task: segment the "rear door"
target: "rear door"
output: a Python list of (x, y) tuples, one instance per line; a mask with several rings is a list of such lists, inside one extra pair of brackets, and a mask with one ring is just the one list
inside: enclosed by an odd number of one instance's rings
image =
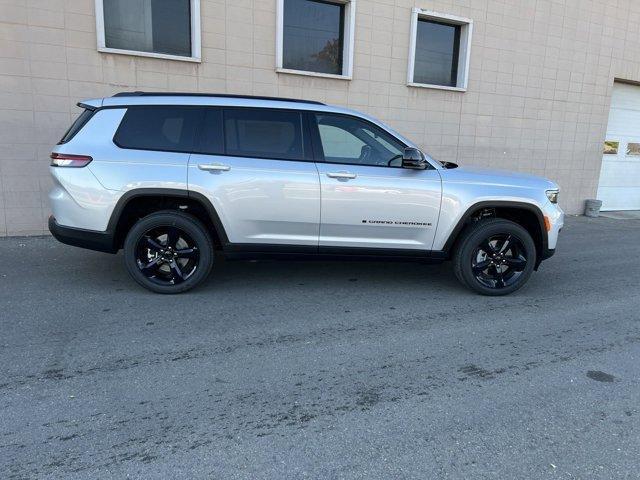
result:
[(199, 143), (189, 160), (188, 177), (189, 190), (205, 195), (215, 207), (230, 243), (242, 248), (260, 250), (267, 245), (300, 245), (317, 247), (320, 216), (320, 191), (318, 171), (313, 162), (305, 114), (291, 109), (244, 108), (207, 108)]
[(346, 115), (318, 113), (315, 117), (314, 132), (317, 141), (322, 147), (319, 154), (325, 161), (317, 164), (320, 176), (322, 217), (320, 231), (320, 250), (344, 247), (415, 250), (426, 251), (432, 248), (441, 203), (441, 180), (438, 171), (432, 168), (425, 170), (412, 170), (401, 167), (404, 144), (383, 129), (363, 119)]

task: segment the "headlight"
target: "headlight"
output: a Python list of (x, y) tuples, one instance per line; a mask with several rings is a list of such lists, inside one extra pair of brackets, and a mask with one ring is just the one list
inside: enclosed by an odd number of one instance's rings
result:
[(559, 191), (560, 190), (556, 189), (554, 190), (548, 190), (546, 191), (546, 195), (550, 202), (557, 205), (558, 201)]

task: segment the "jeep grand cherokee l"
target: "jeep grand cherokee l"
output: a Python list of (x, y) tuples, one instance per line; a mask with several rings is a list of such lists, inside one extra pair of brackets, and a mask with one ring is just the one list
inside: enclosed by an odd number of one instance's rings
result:
[(49, 221), (50, 231), (60, 242), (113, 254), (123, 248), (126, 268), (136, 282), (154, 292), (181, 293), (203, 282), (212, 269), (216, 257), (251, 258), (318, 255), (334, 258), (381, 258), (429, 262), (451, 260), (456, 275), (463, 284), (485, 295), (505, 295), (521, 287), (543, 260), (553, 255), (564, 215), (557, 203), (559, 187), (549, 180), (529, 175), (469, 168), (436, 161), (421, 152), (415, 144), (375, 119), (354, 111), (310, 101), (227, 95), (169, 94), (134, 92), (79, 103), (84, 110), (52, 152), (50, 169), (55, 183), (50, 195), (53, 214)]

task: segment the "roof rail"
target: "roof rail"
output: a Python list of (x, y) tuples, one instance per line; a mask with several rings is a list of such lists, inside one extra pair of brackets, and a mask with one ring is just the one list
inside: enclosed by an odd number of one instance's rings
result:
[(322, 102), (298, 99), (280, 97), (258, 96), (247, 95), (227, 94), (194, 93), (170, 92), (151, 92), (135, 91), (133, 92), (120, 92), (113, 95), (113, 97), (135, 97), (158, 96), (164, 97), (169, 96), (215, 97), (220, 98), (227, 98), (248, 99), (261, 100), (282, 101), (298, 103), (314, 104), (319, 105), (324, 105)]

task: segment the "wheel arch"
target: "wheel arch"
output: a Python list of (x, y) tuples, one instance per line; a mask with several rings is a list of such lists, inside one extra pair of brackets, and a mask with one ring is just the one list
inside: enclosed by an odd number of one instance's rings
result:
[(520, 225), (530, 233), (536, 246), (536, 269), (538, 268), (548, 247), (548, 239), (544, 216), (540, 208), (536, 205), (531, 203), (511, 201), (483, 201), (470, 206), (461, 217), (446, 242), (444, 248), (445, 254), (449, 257), (459, 242), (467, 226), (484, 217), (504, 218)]
[(211, 202), (202, 194), (181, 189), (159, 188), (143, 188), (128, 191), (119, 199), (111, 215), (107, 228), (113, 237), (114, 249), (121, 249), (127, 233), (136, 221), (144, 216), (157, 211), (170, 209), (187, 212), (193, 215), (201, 221), (211, 234), (216, 247), (222, 246), (228, 243), (226, 232), (218, 214)]

